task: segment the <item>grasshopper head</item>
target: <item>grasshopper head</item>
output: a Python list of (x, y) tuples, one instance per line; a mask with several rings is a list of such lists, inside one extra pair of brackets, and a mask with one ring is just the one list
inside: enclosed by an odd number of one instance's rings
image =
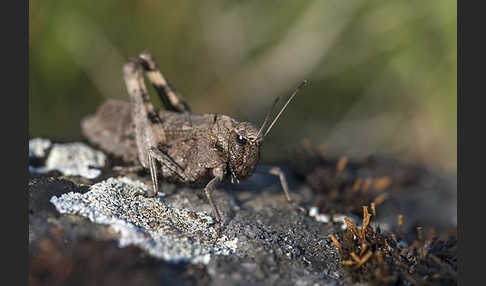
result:
[(258, 137), (258, 130), (251, 124), (247, 122), (241, 122), (236, 125), (234, 129), (230, 132), (229, 139), (229, 163), (231, 174), (231, 178), (232, 182), (237, 182), (250, 176), (255, 170), (260, 158), (260, 152), (263, 139)]
[(275, 117), (265, 132), (263, 132), (277, 103), (280, 98), (277, 97), (268, 113), (266, 114), (265, 119), (261, 127), (257, 130), (254, 126), (247, 122), (238, 123), (234, 129), (230, 132), (229, 145), (229, 152), (230, 156), (229, 161), (229, 165), (231, 172), (231, 178), (232, 182), (239, 182), (239, 180), (249, 177), (255, 170), (259, 160), (261, 147), (263, 143), (264, 138), (269, 132), (277, 121), (280, 116), (290, 102), (300, 90), (307, 82), (304, 80), (293, 92), (279, 112)]

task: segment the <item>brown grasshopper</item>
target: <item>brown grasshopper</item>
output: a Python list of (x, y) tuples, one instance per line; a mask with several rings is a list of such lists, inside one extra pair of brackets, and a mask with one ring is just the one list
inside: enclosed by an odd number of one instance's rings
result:
[[(157, 194), (159, 173), (166, 181), (193, 186), (204, 186), (204, 192), (212, 208), (217, 223), (221, 226), (221, 217), (218, 209), (211, 196), (212, 190), (229, 174), (232, 183), (237, 183), (253, 174), (259, 161), (263, 140), (289, 103), (306, 82), (305, 81), (297, 87), (265, 132), (263, 132), (278, 101), (277, 97), (259, 129), (247, 122), (239, 122), (228, 116), (214, 113), (198, 115), (192, 113), (189, 106), (168, 82), (159, 70), (155, 61), (150, 52), (145, 51), (137, 58), (131, 58), (124, 66), (123, 70), (125, 83), (130, 99), (130, 103), (117, 100), (108, 100), (98, 110), (96, 115), (83, 120), (82, 125), (83, 134), (92, 142), (136, 165), (117, 169), (135, 171), (146, 168), (150, 170), (153, 188), (143, 196), (152, 197)], [(157, 92), (167, 110), (156, 111), (150, 100), (149, 94), (145, 85), (142, 70), (144, 70), (147, 77)], [(286, 200), (294, 206), (289, 194), (288, 187), (284, 174), (277, 166), (267, 170), (271, 174), (279, 176)]]

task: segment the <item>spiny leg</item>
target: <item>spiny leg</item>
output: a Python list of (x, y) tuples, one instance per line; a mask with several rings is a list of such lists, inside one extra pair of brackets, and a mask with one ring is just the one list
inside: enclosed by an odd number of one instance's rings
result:
[(183, 180), (184, 182), (187, 181), (187, 177), (185, 176), (184, 171), (172, 158), (160, 150), (155, 147), (153, 147), (149, 149), (149, 153), (150, 157), (154, 159), (154, 167), (155, 165), (155, 160), (159, 161), (162, 165), (166, 167), (173, 172)]
[(139, 192), (135, 193), (135, 196), (143, 196), (149, 198), (155, 197), (157, 195), (159, 187), (158, 184), (157, 172), (156, 165), (154, 158), (149, 153), (149, 167), (152, 183), (152, 189), (148, 188), (148, 192)]
[(153, 192), (148, 192), (147, 195), (149, 197), (154, 197), (157, 193), (159, 188), (158, 187), (157, 168), (156, 162), (154, 157), (150, 151), (149, 149), (149, 157), (150, 171), (152, 182), (153, 188)]
[(153, 191), (149, 191), (148, 193), (137, 193), (137, 195), (142, 195), (146, 197), (154, 197), (157, 193), (159, 188), (158, 185), (157, 160), (162, 165), (166, 167), (180, 177), (184, 181), (188, 180), (184, 174), (184, 170), (170, 157), (155, 147), (153, 147), (148, 150), (149, 166), (152, 182), (153, 187)]
[[(217, 167), (219, 168), (214, 168), (212, 172), (215, 177), (205, 186), (204, 191), (207, 198), (211, 207), (217, 223), (218, 225), (218, 234), (221, 230), (221, 216), (219, 211), (217, 207), (212, 198), (212, 193), (215, 189), (218, 184), (223, 180), (224, 174), (224, 167)], [(183, 181), (187, 181), (187, 178), (184, 173), (184, 170), (175, 162), (168, 155), (156, 148), (151, 148), (149, 151), (149, 157), (155, 159), (179, 176)]]
[(164, 76), (160, 71), (156, 62), (152, 55), (149, 51), (143, 51), (139, 56), (147, 77), (153, 86), (156, 90), (159, 96), (167, 110), (171, 111), (180, 112), (191, 112), (189, 105), (185, 101), (182, 97), (169, 83)]
[[(157, 148), (153, 147), (149, 149), (149, 156), (151, 163), (151, 175), (154, 188), (155, 195), (157, 193), (158, 187), (157, 170), (157, 166), (156, 162), (158, 161), (161, 165), (166, 167), (180, 177), (184, 182), (187, 181), (187, 177), (185, 176), (184, 171), (172, 158)], [(171, 209), (175, 218), (182, 224), (182, 223), (179, 219), (179, 217), (175, 214), (173, 209)]]
[(275, 175), (279, 177), (280, 181), (286, 200), (287, 204), (299, 210), (304, 212), (306, 211), (303, 207), (299, 206), (292, 200), (290, 196), (288, 184), (285, 175), (282, 170), (278, 167), (273, 167), (268, 170), (269, 174)]

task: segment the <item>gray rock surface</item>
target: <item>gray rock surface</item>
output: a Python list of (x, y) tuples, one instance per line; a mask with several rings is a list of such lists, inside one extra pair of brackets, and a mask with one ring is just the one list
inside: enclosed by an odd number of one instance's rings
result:
[(200, 212), (194, 212), (184, 209), (173, 208), (159, 198), (146, 198), (142, 196), (137, 196), (136, 193), (147, 193), (147, 186), (139, 181), (135, 181), (125, 177), (113, 178), (97, 183), (90, 187), (89, 191), (83, 194), (71, 192), (58, 197), (53, 196), (50, 201), (61, 214), (76, 214), (89, 218), (92, 222), (109, 225), (116, 231), (120, 233), (119, 244), (122, 247), (129, 245), (135, 245), (145, 250), (151, 255), (169, 262), (178, 262), (183, 261), (207, 264), (211, 254), (227, 255), (235, 252), (237, 239), (229, 240), (225, 235), (218, 237), (212, 218), (204, 213)]
[(98, 169), (104, 167), (106, 163), (106, 155), (100, 151), (94, 149), (83, 143), (78, 142), (74, 143), (56, 144), (51, 145), (51, 142), (46, 139), (36, 138), (29, 141), (29, 158), (45, 159), (44, 165), (39, 167), (29, 166), (30, 172), (45, 173), (55, 170), (59, 171), (65, 175), (72, 176), (81, 176), (89, 179), (93, 179), (99, 176), (102, 172)]
[[(73, 241), (78, 237), (93, 237), (99, 240), (115, 239), (121, 247), (135, 245), (150, 255), (165, 262), (176, 263), (186, 269), (192, 269), (192, 265), (203, 265), (212, 285), (343, 285), (337, 281), (344, 275), (337, 250), (327, 236), (334, 230), (332, 225), (322, 223), (304, 213), (289, 209), (285, 203), (277, 181), (273, 177), (257, 174), (248, 181), (233, 189), (224, 183), (215, 191), (214, 196), (224, 216), (223, 232), (218, 238), (211, 214), (211, 208), (202, 195), (202, 190), (162, 183), (161, 189), (166, 193), (154, 198), (135, 196), (135, 192), (146, 190), (149, 178), (132, 175), (128, 177), (111, 178), (95, 183), (81, 184), (75, 179), (70, 180), (34, 174), (29, 183), (30, 205), (29, 228), (29, 241), (32, 251), (36, 251), (35, 242), (50, 233), (53, 226), (62, 229), (67, 233), (68, 241)], [(309, 195), (308, 190), (296, 195), (295, 184), (290, 181), (295, 200), (301, 201)], [(62, 151), (77, 153), (76, 144)], [(53, 144), (51, 151), (45, 154), (48, 160), (57, 144)], [(68, 160), (77, 160), (75, 156), (62, 156)], [(170, 278), (180, 282), (180, 278)]]
[[(89, 187), (78, 185), (68, 180), (43, 177), (31, 178), (31, 211), (29, 227), (29, 241), (33, 242), (40, 237), (49, 232), (49, 226), (57, 226), (65, 230), (73, 239), (77, 236), (88, 236), (103, 240), (108, 239), (117, 239), (123, 246), (134, 244), (147, 251), (148, 255), (153, 255), (166, 261), (187, 261), (204, 264), (212, 285), (297, 285), (344, 285), (337, 282), (344, 275), (337, 250), (327, 236), (332, 230), (332, 226), (318, 222), (305, 214), (287, 209), (278, 190), (271, 187), (264, 190), (266, 201), (268, 205), (255, 211), (252, 200), (240, 204), (222, 189), (218, 189), (215, 193), (216, 200), (221, 203), (223, 211), (226, 215), (226, 222), (223, 228), (223, 238), (211, 240), (215, 233), (211, 220), (205, 213), (210, 214), (210, 206), (197, 195), (197, 190), (186, 188), (176, 188), (170, 185), (162, 185), (166, 189), (172, 189), (173, 193), (165, 198), (167, 205), (161, 202), (162, 198), (128, 197), (136, 188), (130, 189), (133, 181), (126, 179), (109, 179)], [(196, 222), (198, 230), (207, 225), (198, 239), (189, 240), (193, 220), (189, 214), (194, 212), (200, 218), (208, 219), (205, 223)], [(164, 215), (177, 226), (173, 227), (168, 223), (158, 222), (157, 230), (151, 230), (150, 222)], [(109, 210), (117, 210), (118, 215), (126, 214), (124, 219), (114, 219), (109, 214)], [(178, 202), (174, 204), (186, 208), (170, 213), (173, 200)], [(128, 188), (125, 198), (114, 193)], [(210, 260), (199, 254), (210, 254)], [(168, 228), (161, 232), (160, 225), (164, 225)], [(82, 214), (82, 216), (66, 214), (66, 212)], [(127, 220), (132, 220), (132, 225), (127, 225)], [(170, 242), (173, 248), (166, 250)], [(101, 222), (102, 226), (91, 221)], [(104, 209), (103, 213), (96, 212)]]
[(47, 151), (52, 145), (51, 141), (49, 139), (39, 138), (34, 138), (29, 141), (29, 158), (43, 158), (47, 155)]
[[(213, 197), (221, 211), (223, 219), (222, 232), (218, 237), (212, 217), (211, 208), (201, 190), (161, 182), (161, 194), (154, 198), (136, 197), (135, 192), (145, 191), (150, 183), (150, 176), (141, 174), (129, 174), (122, 176), (105, 167), (101, 175), (95, 178), (86, 178), (70, 175), (58, 177), (32, 172), (29, 182), (29, 249), (32, 257), (42, 250), (42, 241), (47, 237), (56, 237), (56, 229), (64, 231), (63, 242), (68, 249), (79, 245), (79, 238), (86, 237), (99, 242), (114, 241), (120, 249), (136, 246), (141, 254), (131, 252), (130, 257), (149, 257), (155, 260), (147, 264), (147, 269), (158, 269), (161, 284), (166, 285), (351, 285), (349, 276), (343, 269), (339, 253), (328, 235), (344, 228), (342, 222), (330, 223), (328, 214), (321, 214), (315, 207), (315, 196), (307, 186), (286, 169), (291, 195), (299, 205), (306, 207), (307, 214), (290, 208), (286, 204), (277, 178), (257, 171), (249, 180), (236, 185), (224, 183), (215, 190)], [(43, 149), (47, 142), (38, 140), (29, 145), (29, 153), (39, 157), (44, 156), (44, 166), (38, 164), (35, 168), (46, 168), (50, 157), (56, 148), (64, 153), (65, 166), (73, 166), (81, 153), (79, 143), (66, 146), (53, 144)], [(109, 166), (108, 160), (90, 152), (89, 156), (81, 156)], [(359, 223), (355, 216), (344, 214), (333, 218), (338, 222), (346, 216)], [(418, 209), (415, 213), (419, 216), (422, 211)]]

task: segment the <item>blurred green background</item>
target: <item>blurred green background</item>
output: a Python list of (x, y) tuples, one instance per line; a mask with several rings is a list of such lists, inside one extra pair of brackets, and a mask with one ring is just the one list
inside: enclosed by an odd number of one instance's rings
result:
[[(277, 160), (291, 153), (306, 138), (315, 144), (325, 144), (328, 154), (357, 157), (383, 153), (430, 166), (455, 176), (457, 164), (457, 2), (450, 0), (433, 0), (429, 1), (403, 0), (221, 1), (72, 1), (51, 0), (47, 1), (30, 1), (30, 20), (29, 133), (31, 137), (43, 136), (56, 140), (73, 140), (81, 138), (79, 121), (82, 117), (95, 111), (98, 105), (106, 98), (128, 99), (122, 79), (121, 69), (127, 58), (138, 55), (144, 49), (152, 51), (164, 73), (197, 113), (219, 112), (260, 125), (267, 110), (276, 96), (286, 97), (305, 78), (311, 83), (294, 100), (266, 139), (263, 155), (263, 161)], [(156, 106), (162, 106), (159, 100), (153, 96)]]

